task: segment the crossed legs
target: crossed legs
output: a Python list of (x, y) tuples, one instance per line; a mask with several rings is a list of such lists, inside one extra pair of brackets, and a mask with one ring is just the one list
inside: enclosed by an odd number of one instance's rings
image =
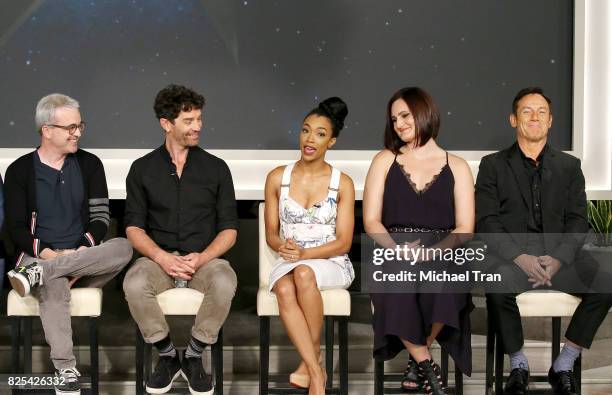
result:
[(323, 322), (323, 305), (320, 291), (317, 286), (315, 274), (312, 269), (305, 265), (299, 265), (290, 273), (284, 276), (277, 281), (273, 289), (277, 297), (279, 308), (280, 317), (286, 329), (290, 339), (303, 360), (296, 372), (309, 374), (310, 378), (309, 394), (324, 394), (325, 380), (324, 372), (319, 364), (321, 330)]

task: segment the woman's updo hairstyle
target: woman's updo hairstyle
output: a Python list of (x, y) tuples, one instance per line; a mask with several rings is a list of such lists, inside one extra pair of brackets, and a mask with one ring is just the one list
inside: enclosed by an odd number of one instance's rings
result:
[(348, 114), (348, 108), (345, 102), (338, 97), (330, 97), (321, 102), (318, 106), (309, 112), (304, 119), (312, 115), (324, 116), (330, 120), (332, 125), (332, 137), (337, 138), (344, 125), (344, 121)]

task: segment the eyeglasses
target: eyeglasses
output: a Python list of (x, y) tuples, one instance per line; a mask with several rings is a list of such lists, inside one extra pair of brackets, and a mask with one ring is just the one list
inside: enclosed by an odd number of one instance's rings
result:
[(45, 126), (49, 127), (53, 127), (62, 129), (66, 131), (71, 135), (75, 134), (77, 129), (81, 132), (83, 132), (85, 128), (85, 122), (81, 122), (80, 124), (72, 124), (64, 126), (60, 125), (52, 124), (48, 124)]

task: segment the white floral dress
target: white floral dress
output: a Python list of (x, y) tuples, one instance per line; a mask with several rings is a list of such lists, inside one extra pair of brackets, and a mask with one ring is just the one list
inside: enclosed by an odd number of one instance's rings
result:
[[(309, 248), (321, 246), (336, 239), (337, 198), (341, 172), (333, 167), (327, 197), (307, 210), (289, 196), (289, 189), (294, 163), (285, 167), (282, 179), (279, 206), (280, 234), (284, 240), (291, 238), (302, 248)], [(344, 254), (327, 259), (308, 259), (291, 263), (279, 258), (270, 273), (269, 290), (271, 291), (276, 281), (299, 265), (309, 266), (315, 273), (317, 285), (320, 290), (338, 288), (347, 289), (354, 279), (354, 271), (348, 255)]]

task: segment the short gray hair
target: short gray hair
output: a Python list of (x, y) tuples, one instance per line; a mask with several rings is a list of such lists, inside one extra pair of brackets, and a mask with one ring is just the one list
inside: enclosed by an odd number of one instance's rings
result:
[(67, 108), (79, 109), (79, 103), (74, 99), (66, 95), (57, 93), (52, 93), (40, 99), (36, 107), (35, 119), (37, 130), (40, 132), (43, 125), (47, 125), (54, 122), (55, 111), (60, 108), (68, 107)]

